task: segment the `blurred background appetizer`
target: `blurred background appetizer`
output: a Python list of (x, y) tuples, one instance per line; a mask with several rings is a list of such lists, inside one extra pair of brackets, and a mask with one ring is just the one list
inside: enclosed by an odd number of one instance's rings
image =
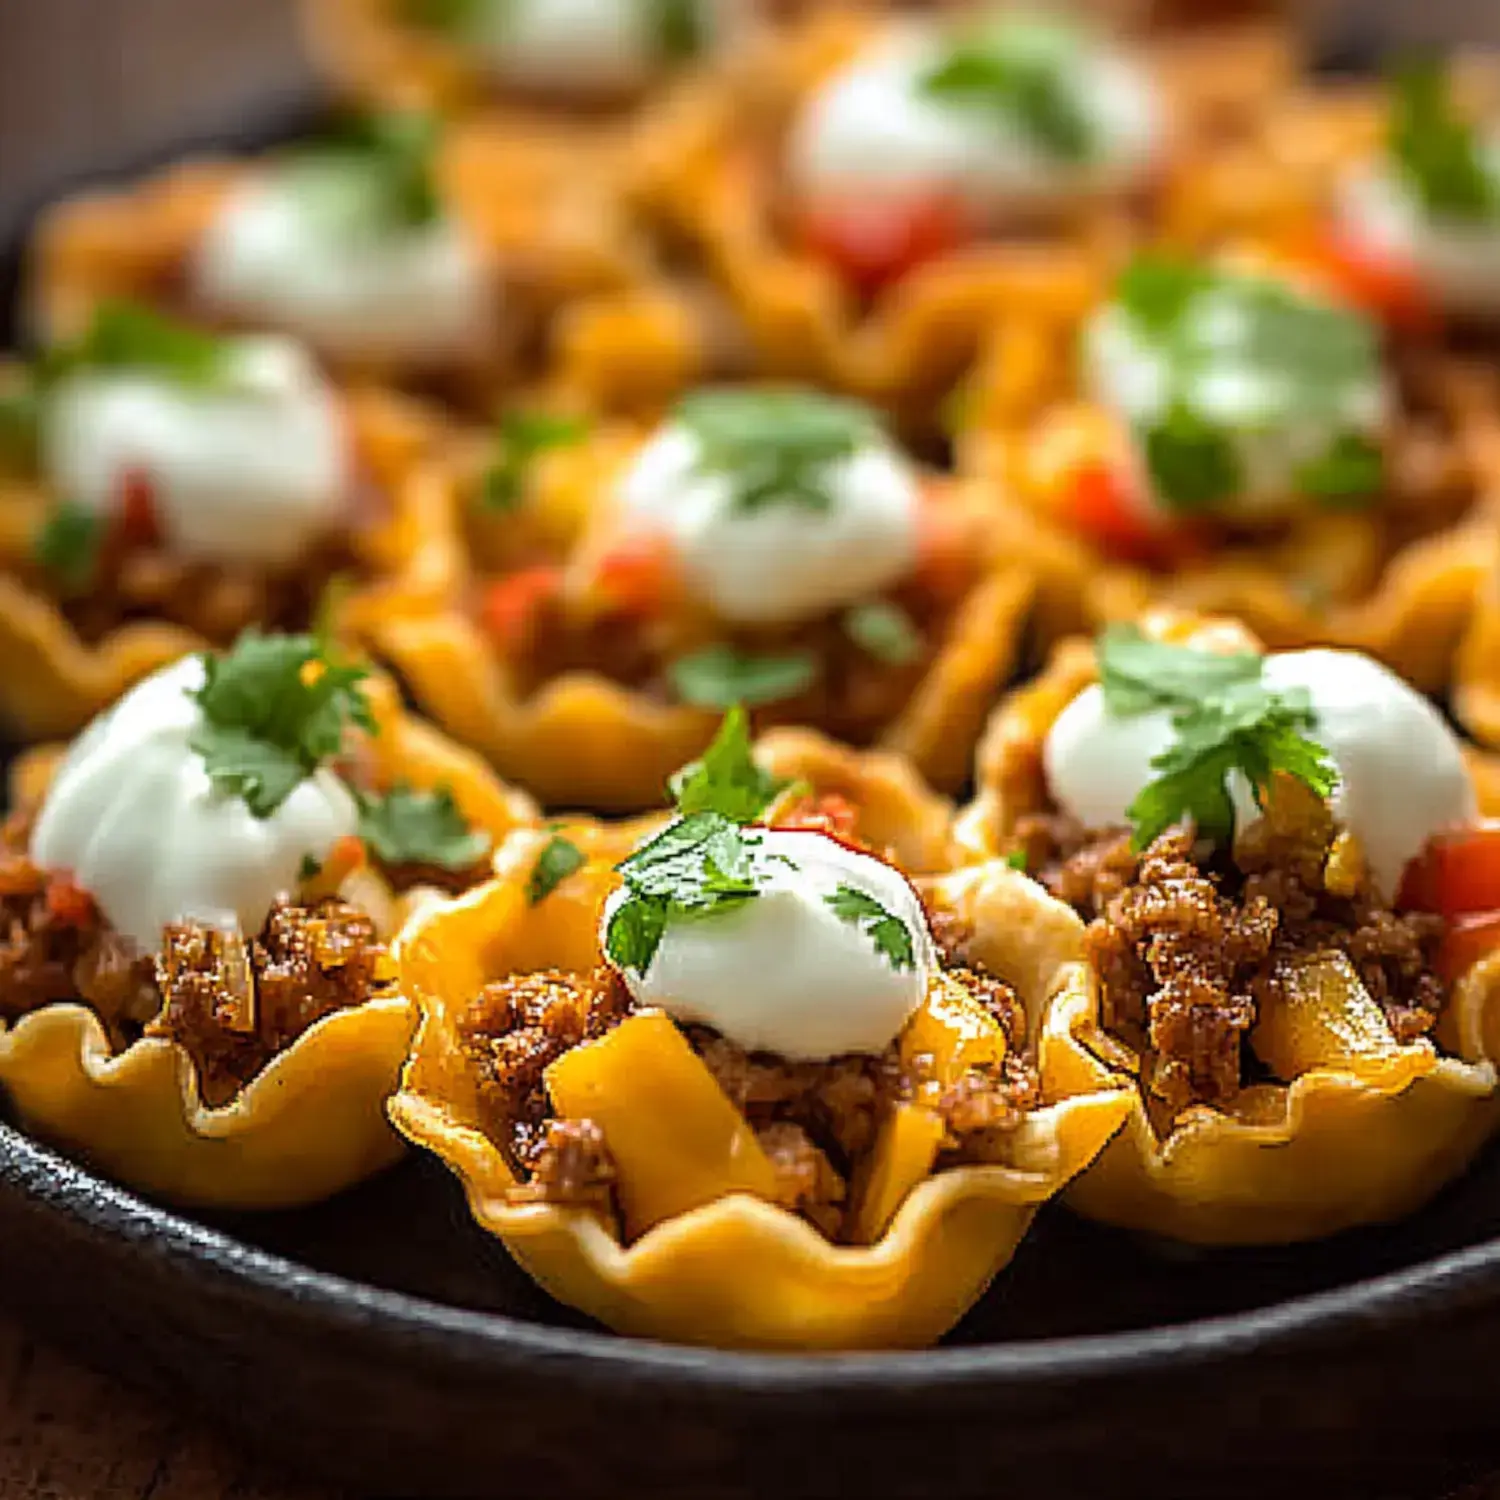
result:
[(223, 656), (189, 656), (153, 674), (98, 717), (67, 752), (31, 752), (13, 775), (14, 808), (0, 839), (0, 883), (7, 935), (0, 980), (0, 1078), (22, 1123), (131, 1185), (181, 1202), (266, 1208), (318, 1200), (388, 1163), (398, 1152), (381, 1113), (409, 1039), (410, 1019), (390, 945), (420, 903), (484, 878), (492, 845), (535, 816), (528, 801), (499, 784), (480, 762), (406, 716), (393, 691), (310, 636), (250, 633)]
[[(544, 801), (620, 810), (650, 806), (672, 768), (703, 747), (724, 708), (742, 702), (763, 722), (804, 722), (854, 744), (878, 743), (904, 753), (940, 785), (959, 782), (989, 698), (1007, 676), (1029, 593), (1025, 581), (995, 566), (983, 495), (923, 472), (887, 438), (872, 411), (808, 388), (724, 389), (698, 391), (594, 482), (567, 554), (477, 581), (469, 614), (391, 616), (372, 625), (373, 638), (430, 713)], [(533, 420), (529, 430), (513, 429), (508, 454), (517, 456), (517, 438), (590, 441), (580, 429)], [(503, 505), (514, 474), (502, 468), (475, 501)]]
[(1411, 1213), (1464, 1167), (1500, 1120), (1494, 1097), (1500, 1028), (1500, 922), (1495, 913), (1496, 828), (1483, 820), (1464, 748), (1431, 704), (1375, 661), (1347, 650), (1267, 653), (1237, 624), (1160, 616), (1060, 650), (1048, 671), (997, 709), (979, 763), (979, 801), (963, 817), (959, 840), (986, 858), (1002, 851), (1085, 921), (1085, 962), (1067, 976), (1049, 1014), (1069, 1040), (1051, 1054), (1078, 1082), (1131, 1081), (1137, 1095), (1130, 1122), (1071, 1196), (1078, 1210), (1106, 1221), (1200, 1243), (1274, 1243), (1304, 1239)]
[(463, 1179), (474, 1214), (550, 1292), (625, 1332), (704, 1343), (784, 1349), (928, 1343), (953, 1322), (1012, 1254), (1037, 1205), (1084, 1165), (1119, 1125), (1127, 1101), (1118, 1085), (1057, 1105), (1042, 1090), (1034, 1038), (1049, 980), (1078, 939), (1069, 915), (1001, 861), (918, 888), (863, 836), (858, 770), (836, 797), (785, 783), (751, 755), (745, 714), (734, 712), (703, 757), (673, 780), (676, 817), (631, 842), (606, 825), (571, 825), (511, 841), (498, 858), (496, 882), (433, 912), (403, 947), (402, 973), (424, 1015), (391, 1117), (410, 1139), (436, 1152)]
[(82, 334), (47, 345), (29, 366), (10, 368), (0, 405), (5, 438), (0, 465), (0, 710), (12, 729), (30, 737), (72, 732), (140, 676), (205, 643), (226, 647), (247, 626), (305, 628), (333, 580), (390, 610), (444, 584), (442, 543), (408, 503), (402, 479), (442, 431), (439, 418), (387, 391), (335, 387), (303, 346), (281, 335), (228, 336), (203, 332), (133, 302), (100, 303)]

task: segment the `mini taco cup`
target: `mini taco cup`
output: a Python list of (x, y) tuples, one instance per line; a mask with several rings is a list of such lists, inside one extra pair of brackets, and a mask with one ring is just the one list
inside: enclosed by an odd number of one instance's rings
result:
[[(279, 1052), (225, 1103), (206, 1104), (194, 1061), (178, 1041), (148, 1034), (118, 1049), (93, 1009), (78, 1003), (46, 1004), (0, 1030), (0, 1080), (23, 1128), (82, 1157), (110, 1176), (145, 1193), (182, 1204), (227, 1209), (280, 1209), (319, 1201), (392, 1163), (402, 1146), (384, 1122), (384, 1102), (395, 1086), (415, 1019), (406, 995), (392, 981), (368, 1001), (325, 1015)], [(446, 787), (469, 822), (489, 833), (496, 845), (536, 815), (529, 800), (499, 783), (480, 761), (405, 713), (390, 682), (375, 679), (368, 694), (381, 732), (364, 743), (365, 773), (374, 787), (403, 782), (419, 790)], [(437, 894), (421, 885), (400, 893), (367, 868), (350, 878), (342, 893), (371, 914), (386, 941), (399, 946), (402, 933)], [(26, 807), (44, 796), (63, 750), (46, 747), (23, 755), (11, 771), (11, 803)], [(397, 960), (387, 955), (388, 977), (394, 981)]]

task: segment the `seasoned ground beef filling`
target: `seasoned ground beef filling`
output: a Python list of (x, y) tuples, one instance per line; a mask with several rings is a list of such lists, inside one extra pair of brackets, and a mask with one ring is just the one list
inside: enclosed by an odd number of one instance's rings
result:
[(145, 1034), (178, 1040), (196, 1063), (203, 1099), (213, 1107), (224, 1103), (314, 1023), (335, 1010), (359, 1005), (392, 987), (383, 948), (365, 912), (331, 898), (303, 906), (284, 901), (274, 907), (261, 933), (251, 941), (194, 923), (181, 923), (167, 930), (160, 960), (140, 956), (110, 928), (86, 894), (34, 866), (26, 856), (28, 826), (25, 817), (11, 817), (0, 836), (0, 1017), (12, 1021), (49, 1003), (86, 1003), (98, 1013), (117, 1049)]
[(1103, 1025), (1143, 1056), (1143, 1084), (1170, 1116), (1193, 1104), (1223, 1104), (1258, 1075), (1252, 1032), (1260, 1007), (1277, 1005), (1289, 960), (1333, 949), (1346, 955), (1401, 1043), (1429, 1032), (1447, 996), (1433, 962), (1443, 923), (1431, 915), (1394, 913), (1371, 888), (1361, 861), (1325, 806), (1298, 783), (1279, 784), (1264, 817), (1243, 829), (1231, 852), (1200, 863), (1189, 830), (1170, 830), (1141, 853), (1132, 852), (1128, 831), (1086, 831), (1071, 819), (1055, 815), (1026, 819), (1016, 830), (1033, 873), (1052, 893), (1091, 920), (1086, 937), (1088, 955), (1100, 976)]
[[(999, 1070), (974, 1070), (953, 1086), (937, 1092), (921, 1066), (904, 1070), (895, 1045), (880, 1057), (851, 1056), (818, 1063), (793, 1063), (767, 1054), (747, 1053), (708, 1028), (685, 1027), (686, 1035), (723, 1090), (749, 1121), (776, 1171), (778, 1201), (836, 1240), (846, 1236), (851, 1181), (893, 1105), (917, 1097), (941, 1112), (949, 1128), (939, 1166), (1005, 1159), (1007, 1133), (1040, 1101), (1036, 1075), (1023, 1051), (1025, 1018), (1009, 986), (972, 970), (950, 966), (949, 973), (998, 1020), (1014, 1050)], [(512, 977), (485, 987), (459, 1022), (461, 1042), (479, 1077), (481, 1101), (489, 1132), (522, 1180), (515, 1199), (612, 1210), (614, 1172), (603, 1133), (593, 1122), (557, 1119), (552, 1113), (543, 1078), (548, 1065), (573, 1047), (603, 1035), (633, 1010), (631, 997), (615, 971), (604, 965), (588, 974), (549, 971)]]

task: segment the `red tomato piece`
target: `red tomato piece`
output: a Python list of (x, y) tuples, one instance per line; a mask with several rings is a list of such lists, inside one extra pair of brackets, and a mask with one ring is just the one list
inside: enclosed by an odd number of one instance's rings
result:
[(61, 925), (80, 927), (88, 925), (94, 917), (95, 907), (92, 897), (75, 883), (70, 875), (60, 872), (48, 877), (45, 893), (45, 903), (49, 916)]
[(973, 579), (975, 571), (975, 551), (968, 518), (958, 507), (948, 504), (930, 490), (925, 492), (918, 518), (918, 553), (913, 582), (927, 593), (939, 598), (951, 597), (962, 593)]
[(1133, 501), (1128, 480), (1102, 461), (1082, 466), (1073, 476), (1064, 503), (1064, 518), (1102, 553), (1113, 559), (1152, 568), (1169, 568), (1180, 564), (1197, 550), (1190, 530), (1151, 518)]
[(1436, 307), (1416, 267), (1365, 244), (1347, 232), (1327, 229), (1296, 249), (1295, 257), (1342, 298), (1400, 332), (1430, 331), (1438, 321)]
[(823, 832), (846, 843), (855, 838), (858, 821), (858, 812), (852, 803), (839, 793), (810, 795), (794, 804), (776, 824), (780, 829)]
[(485, 591), (480, 613), (485, 628), (502, 650), (512, 654), (524, 649), (532, 637), (540, 612), (558, 593), (562, 576), (561, 569), (551, 565), (537, 565), (520, 571), (491, 583)]
[(1464, 916), (1450, 924), (1439, 949), (1436, 966), (1440, 977), (1450, 983), (1455, 982), (1476, 964), (1500, 948), (1500, 910)]
[(958, 197), (946, 193), (925, 195), (902, 203), (842, 203), (827, 208), (806, 210), (801, 221), (801, 239), (807, 249), (836, 268), (861, 296), (873, 296), (918, 268), (961, 247), (974, 236), (971, 217)]
[(1500, 912), (1500, 820), (1488, 820), (1472, 825), (1436, 833), (1404, 872), (1397, 905), (1403, 909), (1435, 912), (1450, 920)]
[(598, 565), (597, 586), (609, 605), (622, 613), (644, 616), (658, 613), (673, 587), (673, 568), (669, 546), (662, 538), (647, 536), (624, 540), (604, 554)]
[(120, 482), (118, 525), (120, 537), (128, 546), (141, 547), (153, 546), (161, 540), (160, 526), (155, 508), (154, 486), (149, 475), (138, 467), (123, 471)]

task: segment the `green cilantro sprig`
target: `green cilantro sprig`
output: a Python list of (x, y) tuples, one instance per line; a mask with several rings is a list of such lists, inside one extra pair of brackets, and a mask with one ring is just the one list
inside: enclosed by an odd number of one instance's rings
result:
[(924, 650), (923, 638), (910, 616), (899, 606), (888, 601), (876, 600), (856, 605), (844, 613), (842, 627), (849, 639), (875, 660), (894, 666), (909, 665), (922, 657)]
[(460, 34), (476, 26), (496, 0), (395, 0), (394, 11), (397, 18), (405, 24), (419, 29), (448, 34)]
[(1079, 39), (1061, 27), (1041, 22), (1016, 22), (961, 41), (920, 79), (920, 88), (927, 96), (957, 105), (990, 111), (1011, 122), (1041, 150), (1066, 163), (1084, 161), (1096, 150), (1096, 132), (1079, 86), (1076, 64)]
[(381, 233), (419, 229), (435, 222), (443, 212), (434, 169), (441, 128), (435, 116), (416, 110), (402, 110), (355, 119), (322, 143), (296, 152), (288, 159), (286, 181), (311, 212), (343, 233)]
[(269, 818), (302, 782), (342, 749), (348, 729), (355, 725), (373, 733), (378, 727), (360, 684), (367, 675), (365, 669), (329, 660), (325, 643), (313, 635), (266, 635), (252, 629), (244, 633), (226, 655), (204, 654), (204, 685), (192, 695), (201, 708), (202, 722), (191, 734), (189, 745), (201, 757), (212, 785), (220, 792), (241, 797), (256, 818)]
[(484, 476), (479, 496), (481, 509), (502, 514), (515, 510), (522, 501), (531, 469), (537, 459), (546, 452), (577, 445), (589, 434), (589, 424), (585, 418), (565, 414), (514, 410), (506, 413), (500, 420), (498, 455)]
[(663, 57), (672, 61), (680, 61), (693, 57), (703, 50), (707, 41), (707, 30), (705, 22), (706, 0), (646, 0), (653, 24), (658, 48)]
[(1184, 513), (1207, 510), (1239, 494), (1243, 484), (1243, 467), (1230, 435), (1179, 400), (1158, 419), (1140, 424), (1138, 434), (1155, 490), (1172, 509)]
[(834, 893), (824, 898), (827, 906), (843, 921), (860, 928), (894, 970), (911, 970), (916, 966), (912, 933), (905, 923), (891, 913), (875, 898), (852, 886), (840, 884)]
[(1385, 481), (1385, 457), (1380, 445), (1359, 433), (1344, 433), (1334, 440), (1326, 452), (1300, 468), (1296, 481), (1299, 492), (1315, 497), (1327, 507), (1366, 508), (1380, 492)]
[(1391, 158), (1427, 212), (1438, 217), (1485, 222), (1500, 216), (1500, 176), (1486, 159), (1484, 142), (1479, 130), (1455, 107), (1441, 63), (1420, 60), (1403, 67), (1395, 77), (1388, 142)]
[(820, 672), (818, 657), (808, 650), (772, 654), (745, 653), (727, 644), (718, 644), (677, 659), (669, 667), (669, 677), (677, 697), (686, 705), (723, 710), (735, 704), (758, 706), (792, 698), (812, 687)]
[(831, 509), (830, 468), (881, 437), (881, 428), (873, 413), (861, 404), (808, 389), (771, 387), (701, 391), (688, 396), (676, 407), (676, 420), (696, 438), (698, 475), (723, 477), (731, 486), (735, 507), (753, 511), (771, 504), (795, 504), (820, 512)]
[(679, 811), (683, 816), (710, 810), (742, 825), (755, 821), (792, 783), (765, 770), (753, 757), (749, 718), (741, 704), (731, 708), (702, 758), (683, 767), (672, 777), (668, 787)]
[(420, 792), (400, 782), (381, 795), (360, 797), (359, 834), (375, 857), (387, 866), (416, 865), (454, 871), (468, 870), (485, 857), (491, 846), (489, 834), (470, 826), (447, 786)]
[(81, 369), (141, 370), (190, 388), (210, 388), (223, 382), (232, 372), (234, 343), (131, 301), (110, 299), (98, 304), (88, 325), (78, 337), (56, 343), (43, 352), (35, 365), (35, 378), (42, 393), (63, 376)]
[(13, 382), (0, 391), (0, 472), (31, 474), (37, 468), (41, 410), (40, 387), (31, 371), (18, 372)]
[(1201, 837), (1226, 843), (1234, 833), (1235, 811), (1231, 787), (1234, 775), (1243, 776), (1260, 802), (1277, 774), (1292, 776), (1323, 799), (1332, 794), (1339, 776), (1325, 749), (1305, 733), (1317, 725), (1305, 692), (1272, 690), (1263, 681), (1263, 659), (1249, 653), (1222, 655), (1148, 641), (1133, 627), (1120, 626), (1103, 632), (1096, 647), (1107, 710), (1124, 717), (1162, 709), (1169, 710), (1176, 741), (1151, 761), (1158, 776), (1141, 790), (1127, 811), (1134, 848), (1143, 849), (1174, 824), (1190, 818)]
[(565, 880), (583, 866), (585, 859), (583, 851), (560, 833), (554, 833), (540, 852), (527, 881), (526, 892), (528, 904), (534, 906), (544, 900)]
[(107, 531), (107, 524), (101, 515), (74, 501), (63, 500), (53, 506), (31, 540), (31, 553), (34, 561), (49, 574), (65, 597), (75, 597), (87, 592), (96, 575)]

